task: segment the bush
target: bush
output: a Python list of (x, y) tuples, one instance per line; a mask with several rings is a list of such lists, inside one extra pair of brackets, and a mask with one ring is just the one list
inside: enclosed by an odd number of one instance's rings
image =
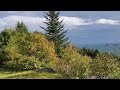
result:
[(14, 35), (15, 30), (11, 29), (4, 29), (4, 30), (0, 32), (0, 65), (1, 67), (6, 60), (6, 51), (4, 50), (8, 43), (11, 36)]
[(63, 50), (63, 54), (61, 60), (57, 63), (56, 70), (58, 72), (62, 74), (66, 77), (72, 79), (80, 79), (89, 78), (90, 72), (90, 66), (91, 58), (88, 58), (90, 57), (80, 55), (76, 50), (77, 49), (75, 49), (70, 45)]
[(31, 55), (33, 55), (37, 58), (39, 58), (37, 59), (43, 63), (42, 67), (54, 68), (56, 66), (56, 62), (59, 60), (56, 53), (55, 54), (55, 50), (54, 43), (47, 40), (45, 36), (45, 35), (42, 34), (38, 32), (34, 32), (31, 36), (31, 48), (29, 52), (33, 54)]
[(120, 78), (120, 73), (119, 75), (120, 71), (119, 64), (116, 59), (117, 58), (114, 58), (111, 54), (105, 53), (101, 54), (98, 54), (96, 58), (92, 61), (91, 66), (91, 71), (92, 71), (91, 75), (98, 79), (102, 79), (113, 78)]
[(35, 69), (40, 68), (40, 67), (42, 63), (40, 62), (33, 56), (29, 57), (24, 56), (20, 57), (17, 61), (17, 59), (8, 61), (9, 62), (5, 62), (4, 68), (11, 70), (16, 70), (14, 71), (21, 70), (31, 70)]
[[(9, 67), (8, 68), (21, 70), (24, 69), (33, 69), (37, 68), (41, 66), (48, 67), (52, 67), (52, 65), (55, 65), (54, 61), (58, 60), (57, 56), (54, 49), (54, 44), (52, 42), (48, 42), (44, 35), (42, 35), (42, 34), (38, 32), (32, 33), (24, 33), (16, 32), (16, 34), (11, 37), (8, 44), (5, 48), (6, 49), (4, 49), (6, 53), (5, 56), (7, 60), (6, 61), (4, 64), (5, 64), (5, 67)], [(49, 63), (50, 62), (52, 63)]]
[(4, 49), (4, 47), (3, 47), (1, 48), (0, 49), (0, 66), (1, 68), (6, 60), (6, 53)]
[(0, 48), (5, 45), (7, 45), (7, 43), (8, 43), (11, 36), (14, 35), (15, 30), (13, 29), (4, 29), (4, 30), (0, 32)]

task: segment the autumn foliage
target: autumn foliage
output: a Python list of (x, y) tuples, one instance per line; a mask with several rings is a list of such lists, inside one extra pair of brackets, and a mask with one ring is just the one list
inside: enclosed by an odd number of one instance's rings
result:
[[(59, 74), (63, 76), (64, 78), (69, 79), (93, 79), (91, 78), (100, 79), (119, 79), (120, 77), (120, 66), (119, 57), (113, 55), (108, 53), (102, 53), (97, 50), (93, 51), (95, 50), (77, 48), (74, 46), (70, 44), (66, 45), (66, 47), (62, 47), (62, 52), (61, 57), (58, 57), (58, 56), (55, 49), (55, 43), (51, 40), (50, 40), (42, 33), (36, 31), (34, 32), (29, 32), (27, 28), (24, 24), (25, 23), (22, 23), (19, 25), (18, 24), (16, 29), (7, 29), (3, 30), (0, 34), (0, 68), (4, 68), (5, 69), (14, 71), (23, 70), (38, 70), (40, 69), (45, 70), (49, 70)], [(23, 24), (23, 28), (22, 26)]]
[(8, 45), (4, 47), (4, 50), (6, 54), (4, 57), (6, 57), (6, 62), (3, 63), (6, 65), (3, 65), (7, 68), (18, 69), (22, 70), (23, 69), (33, 69), (40, 68), (42, 66), (48, 65), (49, 67), (49, 62), (51, 62), (55, 60), (59, 60), (58, 59), (55, 52), (54, 48), (54, 44), (53, 43), (48, 41), (45, 36), (38, 32), (30, 33), (24, 33), (18, 32), (16, 31), (14, 35), (9, 39)]

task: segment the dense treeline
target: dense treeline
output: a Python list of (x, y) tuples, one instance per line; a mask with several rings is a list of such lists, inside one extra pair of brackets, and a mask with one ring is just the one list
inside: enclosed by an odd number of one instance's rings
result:
[[(29, 31), (26, 25), (22, 22), (18, 22), (15, 28), (16, 29), (6, 29), (0, 32), (0, 68), (4, 68), (5, 69), (14, 71), (25, 70), (34, 70), (38, 69), (49, 68), (50, 70), (60, 74), (64, 76), (63, 77), (71, 79), (81, 79), (94, 78), (98, 79), (115, 78), (120, 78), (120, 68), (119, 57), (113, 55), (109, 53), (102, 53), (97, 50), (88, 49), (84, 48), (78, 48), (68, 43), (68, 38), (64, 38), (67, 32), (63, 30), (64, 26), (60, 26), (62, 22), (56, 20), (59, 20), (58, 15), (59, 17), (59, 12), (51, 12), (53, 13), (48, 13), (48, 16), (52, 15), (56, 15), (53, 17), (51, 16), (52, 19), (49, 21), (47, 29), (47, 36), (45, 33), (45, 35), (37, 31), (33, 32), (29, 32)], [(54, 23), (53, 24), (54, 18), (56, 23)], [(51, 26), (49, 26), (51, 21), (52, 22)], [(45, 17), (48, 19), (51, 19), (49, 18)], [(54, 38), (58, 37), (57, 38), (57, 39)], [(59, 39), (59, 41), (56, 40)]]
[(89, 56), (94, 59), (97, 55), (97, 54), (101, 54), (100, 53), (96, 48), (96, 50), (84, 48), (79, 48), (77, 49), (80, 54)]

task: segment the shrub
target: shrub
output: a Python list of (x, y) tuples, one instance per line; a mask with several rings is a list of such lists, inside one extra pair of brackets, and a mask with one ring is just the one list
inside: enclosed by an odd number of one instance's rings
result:
[(7, 43), (8, 43), (11, 36), (14, 35), (15, 30), (13, 29), (4, 29), (4, 30), (0, 32), (0, 48), (5, 45), (7, 45)]
[(29, 57), (25, 56), (20, 57), (19, 59), (11, 60), (7, 62), (5, 62), (4, 68), (11, 70), (30, 70), (28, 69), (32, 70), (35, 69), (40, 68), (40, 67), (42, 63), (37, 60), (34, 56)]
[(96, 58), (92, 61), (91, 66), (92, 76), (94, 76), (98, 79), (102, 79), (113, 78), (119, 78), (120, 76), (119, 72), (120, 72), (119, 64), (116, 59), (117, 58), (114, 58), (111, 54), (105, 53), (101, 54), (98, 54)]
[[(16, 68), (20, 70), (25, 69), (33, 69), (37, 68), (41, 66), (42, 66), (46, 67), (44, 66), (52, 67), (52, 63), (54, 66), (55, 63), (52, 62), (54, 62), (59, 59), (57, 57), (57, 56), (54, 49), (54, 44), (51, 42), (47, 41), (47, 38), (46, 40), (45, 36), (38, 32), (32, 33), (24, 33), (16, 32), (16, 34), (11, 37), (8, 44), (5, 48), (6, 55), (5, 55), (7, 58), (5, 65), (7, 67), (12, 68), (10, 69), (14, 69)], [(51, 63), (49, 63), (50, 61)]]
[(89, 78), (90, 70), (89, 70), (91, 58), (88, 58), (90, 57), (80, 55), (76, 50), (77, 49), (75, 49), (70, 45), (63, 50), (63, 55), (61, 59), (57, 64), (56, 69), (56, 71), (64, 75), (65, 77), (73, 79), (78, 79)]
[(36, 32), (32, 34), (31, 41), (31, 46), (30, 53), (31, 51), (33, 56), (34, 54), (38, 59), (38, 60), (42, 62), (44, 64), (41, 66), (45, 67), (47, 67), (54, 68), (56, 66), (56, 62), (59, 60), (56, 53), (55, 54), (55, 50), (54, 43), (49, 41), (48, 41), (44, 35), (38, 32)]
[(6, 60), (6, 54), (5, 50), (4, 50), (8, 43), (10, 38), (11, 38), (12, 34), (13, 36), (15, 31), (14, 29), (4, 29), (4, 30), (0, 32), (0, 65), (1, 67)]
[(0, 49), (0, 66), (1, 68), (6, 60), (6, 53), (4, 49), (4, 47), (3, 47), (1, 48)]

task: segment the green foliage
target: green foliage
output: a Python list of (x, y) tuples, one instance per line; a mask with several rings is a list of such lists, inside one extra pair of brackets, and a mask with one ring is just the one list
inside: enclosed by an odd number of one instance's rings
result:
[(92, 76), (95, 76), (95, 78), (100, 79), (104, 79), (116, 77), (117, 79), (119, 77), (120, 79), (120, 69), (119, 64), (116, 59), (117, 58), (114, 58), (111, 54), (105, 53), (101, 54), (98, 54), (96, 58), (92, 61), (91, 66)]
[(96, 49), (97, 50), (83, 48), (79, 48), (77, 49), (80, 54), (89, 56), (94, 59), (97, 55), (97, 54), (101, 53)]
[(8, 42), (11, 36), (14, 35), (15, 30), (10, 29), (6, 29), (2, 31), (1, 30), (0, 37), (0, 48), (5, 45), (7, 45)]
[(10, 29), (6, 29), (2, 31), (1, 30), (0, 37), (0, 66), (1, 66), (4, 64), (2, 63), (6, 61), (6, 55), (5, 48), (7, 45), (11, 36), (14, 35), (15, 30)]
[(4, 68), (8, 69), (9, 70), (17, 70), (15, 71), (22, 70), (31, 70), (35, 69), (40, 68), (40, 67), (42, 63), (37, 60), (34, 56), (24, 56), (20, 55), (22, 56), (18, 58), (20, 59), (16, 59), (8, 61), (5, 63)]
[(38, 32), (34, 32), (36, 33), (33, 33), (31, 39), (32, 43), (31, 44), (33, 45), (30, 50), (31, 50), (33, 56), (34, 54), (39, 60), (40, 61), (41, 61), (45, 64), (42, 66), (47, 67), (54, 67), (56, 62), (58, 61), (57, 54), (56, 55), (55, 50), (54, 43), (47, 40), (45, 36)]
[(59, 21), (59, 12), (57, 11), (50, 11), (47, 13), (46, 14), (45, 19), (46, 17), (46, 22), (43, 22), (48, 26), (46, 28), (40, 27), (46, 31), (46, 34), (48, 38), (48, 40), (53, 41), (55, 45), (55, 50), (59, 57), (60, 55), (61, 57), (62, 52), (62, 48), (68, 44), (68, 38), (64, 37), (66, 36), (66, 32), (68, 32), (64, 30), (64, 25), (61, 23), (64, 21)]
[(71, 46), (67, 46), (63, 51), (64, 52), (61, 59), (57, 64), (56, 69), (56, 71), (62, 74), (67, 78), (74, 79), (82, 79), (89, 78), (90, 72), (90, 66), (91, 58), (88, 58), (90, 57), (80, 55), (76, 50), (77, 49), (75, 49), (70, 45)]
[(49, 62), (51, 62), (51, 64), (54, 60), (58, 60), (56, 53), (55, 55), (54, 44), (51, 42), (52, 43), (48, 42), (48, 41), (45, 37), (45, 36), (38, 32), (32, 33), (26, 33), (16, 32), (16, 34), (11, 37), (8, 44), (4, 49), (6, 53), (5, 56), (7, 60), (6, 61), (4, 64), (5, 64), (5, 67), (13, 69), (21, 70), (28, 69), (34, 69), (38, 68), (42, 66), (49, 66)]
[(18, 22), (16, 28), (17, 31), (20, 32), (25, 32), (23, 33), (28, 32), (27, 26), (22, 22), (20, 22), (22, 23)]
[(3, 47), (1, 48), (0, 49), (0, 66), (1, 68), (3, 64), (6, 60), (6, 53), (4, 49), (4, 47)]
[[(66, 31), (64, 31), (64, 25), (62, 25), (62, 21), (59, 21), (59, 12), (55, 11), (51, 11), (45, 14), (48, 14), (45, 17), (47, 21), (45, 23), (47, 24), (47, 28), (42, 28), (46, 30), (46, 34), (45, 35), (41, 33), (37, 32), (29, 33), (27, 28), (25, 24), (22, 22), (18, 22), (16, 28), (16, 30), (12, 29), (7, 29), (3, 30), (0, 34), (0, 66), (9, 70), (31, 70), (38, 69), (36, 70), (54, 71), (65, 77), (63, 78), (76, 79), (82, 79), (93, 78), (93, 77), (97, 79), (120, 79), (120, 58), (112, 54), (106, 53), (101, 53), (97, 50), (82, 48), (77, 48), (67, 43), (68, 38), (65, 38), (66, 34)], [(57, 53), (59, 57), (60, 56), (58, 59), (57, 55)]]

